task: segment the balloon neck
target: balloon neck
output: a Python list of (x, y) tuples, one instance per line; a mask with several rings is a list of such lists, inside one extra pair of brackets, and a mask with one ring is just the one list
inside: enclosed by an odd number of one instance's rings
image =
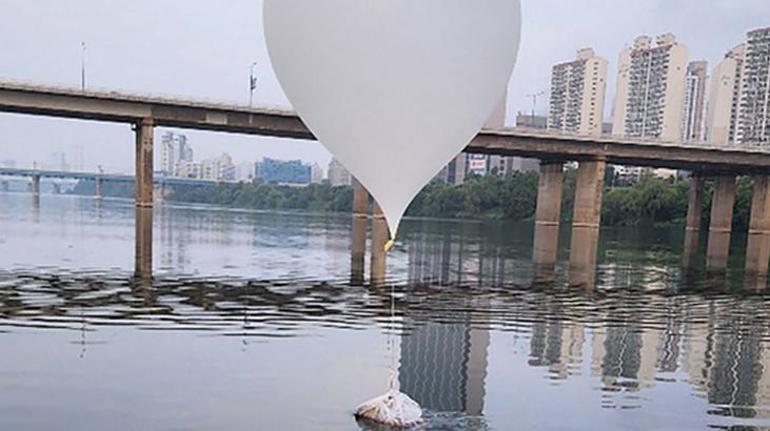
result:
[(387, 254), (388, 253), (392, 250), (395, 244), (396, 236), (397, 232), (394, 232), (389, 241), (388, 240), (384, 246), (384, 250)]

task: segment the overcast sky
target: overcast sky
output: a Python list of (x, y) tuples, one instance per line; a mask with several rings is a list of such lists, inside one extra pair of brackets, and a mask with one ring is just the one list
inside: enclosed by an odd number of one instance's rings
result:
[[(0, 0), (0, 79), (8, 79), (79, 86), (81, 41), (87, 44), (87, 86), (156, 94), (177, 95), (243, 103), (248, 103), (248, 78), (251, 62), (258, 62), (259, 88), (255, 96), (256, 103), (289, 106), (270, 68), (262, 33), (260, 0), (195, 1), (189, 0)], [(728, 49), (744, 40), (747, 30), (770, 25), (770, 0), (523, 0), (523, 29), (521, 50), (509, 89), (508, 123), (512, 124), (516, 111), (530, 111), (532, 104), (525, 95), (548, 89), (550, 69), (554, 63), (571, 60), (579, 48), (592, 47), (611, 62), (608, 111), (612, 105), (617, 59), (620, 50), (640, 34), (674, 33), (690, 50), (691, 59), (707, 59), (712, 67)], [(66, 151), (69, 163), (79, 166), (81, 149), (86, 170), (103, 164), (108, 171), (133, 171), (133, 137), (129, 126), (0, 114), (0, 160), (13, 159), (27, 167), (34, 161), (49, 163), (53, 152)], [(326, 165), (330, 157), (320, 144), (191, 131), (187, 133), (199, 160), (227, 151), (238, 161), (253, 161), (268, 156), (286, 159), (297, 158)], [(544, 113), (548, 102), (544, 97), (536, 109)]]

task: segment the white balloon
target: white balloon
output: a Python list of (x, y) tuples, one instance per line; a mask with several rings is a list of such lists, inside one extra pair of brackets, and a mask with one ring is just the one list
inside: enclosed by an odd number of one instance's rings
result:
[(407, 207), (419, 191), (475, 137), (505, 93), (515, 63), (520, 37), (520, 0), (265, 0), (263, 12), (265, 35), (272, 64), (284, 92), (309, 129), (368, 190), (382, 208), (393, 236)]

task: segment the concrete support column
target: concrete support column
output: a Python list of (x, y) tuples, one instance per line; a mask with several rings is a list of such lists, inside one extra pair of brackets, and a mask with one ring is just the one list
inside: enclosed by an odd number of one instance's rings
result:
[(383, 286), (386, 276), (386, 257), (385, 246), (389, 238), (388, 227), (385, 217), (379, 205), (375, 203), (373, 215), (371, 250), (371, 254), (370, 281), (373, 286)]
[(690, 268), (694, 266), (697, 258), (700, 238), (700, 230), (704, 192), (705, 179), (701, 176), (694, 173), (689, 180), (689, 196), (684, 248), (683, 253), (683, 267)]
[(767, 176), (757, 176), (753, 178), (753, 194), (746, 255), (746, 273), (763, 277), (767, 275), (768, 265), (770, 262), (770, 178)]
[(537, 202), (533, 252), (533, 258), (535, 274), (535, 279), (539, 281), (548, 281), (554, 279), (558, 248), (559, 226), (561, 211), (563, 176), (563, 163), (544, 163), (540, 167), (540, 173)]
[(578, 170), (572, 227), (571, 249), (570, 256), (570, 283), (576, 285), (593, 286), (595, 282), (598, 248), (598, 244), (605, 173), (606, 165), (604, 160), (596, 160), (580, 162)]
[(353, 209), (351, 240), (351, 284), (356, 285), (360, 285), (364, 283), (365, 261), (366, 247), (369, 204), (369, 195), (367, 191), (355, 178), (353, 181)]
[(102, 197), (102, 181), (101, 177), (98, 176), (94, 178), (95, 188), (95, 198), (97, 199), (101, 199)]
[(707, 252), (707, 269), (711, 271), (722, 271), (727, 268), (729, 253), (734, 205), (735, 201), (736, 187), (736, 176), (724, 175), (716, 178), (712, 201), (711, 214)]
[(136, 140), (135, 170), (136, 180), (136, 195), (135, 199), (137, 207), (152, 207), (153, 203), (153, 144), (154, 122), (152, 118), (146, 118), (135, 124)]
[(40, 176), (38, 175), (33, 175), (31, 179), (31, 189), (33, 196), (39, 196), (40, 194)]
[(153, 211), (152, 207), (143, 207), (137, 206), (135, 210), (135, 275), (138, 279), (145, 280), (149, 280), (152, 278), (153, 262)]

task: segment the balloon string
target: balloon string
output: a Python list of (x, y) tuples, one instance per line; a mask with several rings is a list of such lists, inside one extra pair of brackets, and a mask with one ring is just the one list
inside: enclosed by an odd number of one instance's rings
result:
[[(389, 390), (392, 392), (396, 392), (400, 390), (398, 383), (398, 374), (395, 351), (395, 344), (394, 340), (395, 336), (394, 332), (396, 327), (395, 310), (395, 291), (394, 284), (391, 284), (391, 288), (390, 297), (391, 301), (390, 308), (390, 328), (388, 332), (388, 347), (391, 362), (390, 367)], [(386, 243), (384, 247), (385, 253), (389, 253), (394, 248), (397, 230)]]
[(396, 359), (394, 341), (394, 333), (396, 324), (395, 319), (395, 294), (394, 285), (391, 284), (391, 307), (390, 329), (388, 333), (388, 341), (391, 358), (389, 386), (390, 391), (398, 391), (398, 372), (396, 364)]

